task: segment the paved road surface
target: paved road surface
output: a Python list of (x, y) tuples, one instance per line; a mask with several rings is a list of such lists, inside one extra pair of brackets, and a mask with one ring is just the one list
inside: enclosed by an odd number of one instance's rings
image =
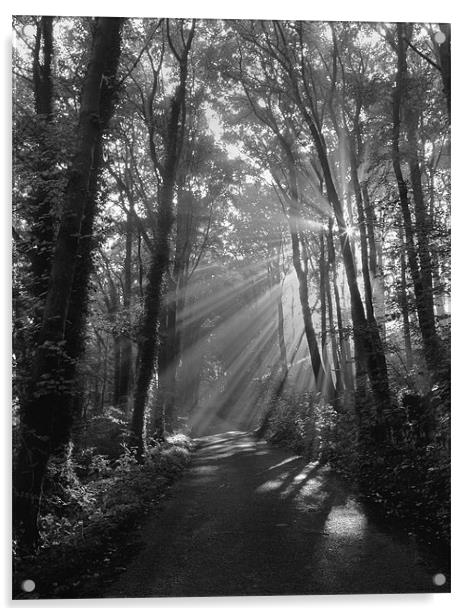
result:
[(438, 587), (433, 582), (433, 575), (440, 573), (438, 565), (420, 551), (413, 540), (394, 531), (384, 530), (371, 521), (353, 495), (331, 472), (282, 449), (269, 447), (264, 441), (257, 443), (248, 433), (228, 432), (202, 439), (189, 471), (172, 489), (172, 493), (161, 511), (148, 521), (142, 531), (142, 540), (145, 546), (120, 577), (106, 593), (106, 597), (134, 597), (372, 593), (432, 592), (449, 590), (448, 584)]

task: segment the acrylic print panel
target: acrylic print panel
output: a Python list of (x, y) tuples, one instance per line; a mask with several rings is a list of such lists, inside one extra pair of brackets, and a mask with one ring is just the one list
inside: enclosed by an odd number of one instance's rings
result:
[(112, 598), (435, 593), (450, 592), (450, 26), (444, 23), (177, 18), (60, 17), (21, 15), (13, 18), (13, 230), (14, 234), (13, 405), (13, 598), (18, 599)]

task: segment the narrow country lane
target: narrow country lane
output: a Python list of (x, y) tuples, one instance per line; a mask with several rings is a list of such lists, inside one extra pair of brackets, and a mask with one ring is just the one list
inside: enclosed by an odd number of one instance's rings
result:
[(438, 588), (433, 582), (433, 576), (440, 572), (430, 557), (425, 556), (412, 539), (393, 531), (383, 530), (369, 520), (361, 506), (332, 473), (287, 451), (256, 442), (251, 435), (239, 432), (229, 432), (201, 439), (189, 471), (174, 488), (163, 509), (150, 519), (142, 531), (143, 550), (129, 564), (127, 569), (105, 593), (106, 597), (137, 597), (367, 593), (435, 592), (450, 590), (447, 583)]

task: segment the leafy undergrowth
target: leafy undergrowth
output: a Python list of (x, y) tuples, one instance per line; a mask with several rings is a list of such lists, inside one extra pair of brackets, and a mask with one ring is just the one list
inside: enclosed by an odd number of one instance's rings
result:
[[(168, 437), (165, 443), (149, 448), (142, 464), (138, 464), (131, 452), (127, 451), (112, 464), (106, 457), (84, 452), (68, 465), (51, 463), (45, 491), (43, 511), (40, 522), (42, 545), (35, 555), (14, 555), (13, 598), (18, 599), (99, 597), (104, 586), (124, 570), (122, 563), (139, 547), (131, 532), (136, 530), (149, 510), (157, 509), (167, 487), (180, 476), (189, 462), (193, 443), (188, 437), (179, 434)], [(35, 592), (24, 592), (21, 587), (23, 580), (34, 580)]]
[(359, 487), (364, 497), (380, 507), (387, 516), (404, 522), (407, 527), (421, 536), (428, 543), (445, 546), (450, 544), (450, 454), (440, 450), (436, 443), (431, 443), (425, 446), (385, 446), (374, 454), (373, 450), (361, 457), (359, 471)]
[(307, 396), (296, 396), (280, 400), (271, 418), (266, 438), (270, 443), (283, 445), (308, 459), (330, 464), (333, 469), (347, 479), (366, 503), (372, 504), (377, 513), (397, 522), (440, 552), (446, 552), (450, 543), (450, 476), (449, 415), (442, 409), (437, 427), (432, 437), (426, 442), (420, 442), (410, 431), (408, 440), (382, 442), (379, 447), (372, 437), (360, 440), (355, 418), (345, 413), (337, 413), (330, 407), (318, 404), (314, 399)]
[(332, 435), (336, 419), (336, 411), (329, 405), (315, 401), (315, 397), (309, 394), (300, 394), (293, 396), (279, 398), (275, 411), (271, 417), (266, 435), (266, 439), (272, 444), (287, 447), (309, 459), (317, 459), (324, 460), (328, 459), (331, 453)]

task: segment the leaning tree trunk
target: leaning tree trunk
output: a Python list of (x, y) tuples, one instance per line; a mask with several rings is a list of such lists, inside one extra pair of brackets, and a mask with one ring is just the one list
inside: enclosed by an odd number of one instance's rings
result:
[(386, 362), (384, 352), (377, 343), (376, 337), (371, 333), (364, 309), (358, 285), (354, 257), (348, 234), (342, 206), (335, 187), (327, 155), (326, 144), (314, 121), (300, 100), (300, 108), (309, 127), (317, 152), (324, 176), (328, 199), (333, 208), (340, 235), (342, 252), (351, 301), (351, 314), (352, 318), (356, 351), (364, 360), (366, 367), (380, 420), (382, 410), (390, 406), (390, 395)]
[(64, 351), (66, 344), (66, 325), (79, 247), (79, 240), (84, 212), (88, 194), (96, 149), (102, 130), (100, 122), (100, 98), (107, 57), (115, 51), (120, 35), (121, 18), (98, 18), (94, 35), (90, 59), (83, 87), (78, 134), (78, 148), (71, 167), (69, 181), (65, 192), (63, 209), (51, 267), (48, 290), (38, 342), (38, 346), (33, 360), (32, 377), (28, 398), (21, 410), (21, 444), (14, 476), (14, 518), (18, 540), (26, 547), (34, 546), (38, 539), (37, 520), (42, 492), (43, 481), (57, 432), (62, 431), (64, 394), (69, 385), (64, 380), (69, 362)]
[(295, 168), (295, 163), (292, 154), (288, 145), (281, 141), (287, 159), (289, 179), (289, 188), (291, 200), (291, 204), (288, 213), (288, 219), (290, 231), (292, 248), (292, 260), (297, 277), (299, 286), (299, 296), (301, 307), (306, 338), (309, 351), (312, 368), (315, 378), (317, 391), (321, 391), (325, 377), (324, 371), (313, 325), (311, 312), (309, 304), (307, 275), (306, 264), (303, 265), (300, 250), (300, 242), (298, 226), (299, 213), (298, 209), (299, 197), (297, 183), (297, 176)]
[(329, 163), (327, 146), (321, 130), (321, 124), (313, 101), (309, 94), (301, 93), (302, 82), (306, 88), (304, 59), (302, 57), (302, 81), (298, 80), (298, 75), (290, 59), (290, 51), (284, 55), (287, 61), (285, 65), (290, 81), (295, 102), (310, 132), (323, 174), (328, 200), (332, 207), (340, 235), (342, 253), (351, 300), (351, 312), (356, 352), (363, 360), (366, 366), (377, 409), (379, 420), (383, 409), (390, 407), (390, 394), (387, 369), (385, 356), (371, 332), (367, 321), (357, 280), (354, 256), (347, 230), (342, 204), (337, 192)]
[[(364, 209), (363, 196), (359, 179), (358, 170), (358, 162), (354, 140), (351, 138), (349, 142), (350, 168), (356, 203), (358, 218), (358, 222), (360, 237), (360, 242), (362, 273), (366, 311), (366, 317), (371, 341), (378, 357), (385, 357), (380, 333), (375, 314), (373, 299), (373, 295), (369, 265), (370, 263), (367, 237), (366, 218)], [(357, 126), (357, 133), (359, 129)]]

